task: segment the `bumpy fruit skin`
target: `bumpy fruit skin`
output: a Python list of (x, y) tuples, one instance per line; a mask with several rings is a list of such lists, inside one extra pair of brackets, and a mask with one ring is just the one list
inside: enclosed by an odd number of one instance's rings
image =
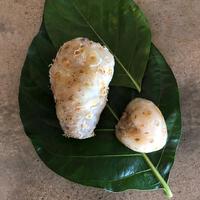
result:
[(136, 98), (129, 103), (124, 112), (119, 122), (116, 127), (116, 135), (119, 140), (126, 146), (131, 149), (138, 152), (148, 153), (153, 152), (159, 150), (163, 148), (167, 141), (167, 129), (165, 121), (163, 116), (158, 107), (152, 102), (148, 100), (141, 98)]
[(91, 41), (86, 38), (77, 38), (67, 42), (60, 48), (52, 65), (51, 65), (49, 73), (51, 86), (56, 104), (56, 112), (61, 126), (64, 132), (64, 136), (80, 139), (88, 138), (94, 136), (94, 130), (99, 120), (100, 115), (106, 104), (109, 84), (113, 76), (114, 68), (114, 58), (107, 48), (102, 46), (98, 43)]

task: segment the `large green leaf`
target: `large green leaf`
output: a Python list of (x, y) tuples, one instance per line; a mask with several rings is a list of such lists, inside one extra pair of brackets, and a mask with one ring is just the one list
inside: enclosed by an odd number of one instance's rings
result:
[(181, 120), (179, 104), (179, 96), (176, 81), (171, 70), (158, 50), (152, 44), (150, 57), (142, 86), (142, 91), (139, 95), (135, 89), (116, 86), (110, 87), (108, 105), (102, 113), (100, 121), (96, 130), (95, 129), (96, 136), (92, 138), (84, 140), (67, 139), (62, 136), (62, 131), (56, 116), (54, 102), (50, 87), (48, 75), (49, 68), (49, 64), (55, 56), (56, 50), (49, 39), (44, 29), (43, 25), (40, 31), (33, 41), (29, 49), (25, 63), (22, 71), (20, 84), (19, 97), (20, 113), (26, 134), (29, 136), (39, 156), (46, 164), (50, 168), (57, 173), (66, 178), (75, 182), (87, 185), (104, 188), (111, 191), (122, 191), (128, 189), (135, 189), (148, 190), (162, 187), (154, 175), (141, 154), (131, 151), (120, 143), (116, 138), (114, 134), (115, 123), (117, 123), (116, 116), (120, 117), (127, 103), (136, 96), (142, 96), (155, 102), (160, 108), (164, 115), (167, 124), (169, 136), (166, 147), (162, 150), (148, 155), (163, 177), (167, 180), (169, 175), (170, 170), (173, 164), (176, 150), (180, 138), (181, 124)]
[(51, 40), (56, 48), (57, 49), (65, 42), (77, 37), (87, 37), (92, 40), (107, 46), (115, 57), (116, 63), (114, 76), (111, 84), (136, 88), (139, 92), (141, 88), (141, 84), (148, 59), (150, 50), (151, 38), (150, 28), (144, 15), (135, 3), (131, 0), (55, 0), (47, 0), (45, 5), (44, 18), (46, 28)]

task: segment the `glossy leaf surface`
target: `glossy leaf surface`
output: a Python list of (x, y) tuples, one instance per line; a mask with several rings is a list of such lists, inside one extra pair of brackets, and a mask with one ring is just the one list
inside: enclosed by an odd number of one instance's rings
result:
[(112, 112), (119, 117), (120, 117), (125, 107), (130, 100), (136, 96), (141, 96), (151, 100), (158, 105), (164, 115), (167, 124), (169, 136), (167, 144), (163, 150), (149, 154), (149, 156), (152, 161), (166, 180), (168, 179), (169, 173), (174, 161), (175, 154), (181, 133), (181, 121), (178, 88), (172, 72), (159, 51), (152, 45), (147, 69), (143, 81), (141, 94), (138, 94), (135, 89), (125, 87), (113, 86), (110, 88), (108, 104), (113, 111), (106, 107), (101, 116), (97, 129), (95, 130), (96, 136), (86, 140), (65, 139), (62, 135), (63, 133), (60, 127), (55, 111), (55, 106), (52, 94), (50, 88), (48, 72), (49, 68), (48, 66), (52, 61), (56, 54), (56, 50), (50, 40), (43, 26), (40, 31), (33, 41), (29, 49), (25, 63), (22, 71), (19, 96), (20, 114), (26, 133), (30, 138), (38, 154), (48, 167), (65, 178), (81, 184), (104, 188), (111, 191), (122, 191), (128, 189), (136, 189), (147, 190), (159, 188), (160, 184), (151, 171), (143, 158), (139, 153), (131, 151), (120, 143), (116, 138), (114, 134), (114, 129), (117, 121)]

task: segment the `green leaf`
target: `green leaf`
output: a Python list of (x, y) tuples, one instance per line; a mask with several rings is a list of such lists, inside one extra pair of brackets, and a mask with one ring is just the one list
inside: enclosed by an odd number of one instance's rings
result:
[(142, 80), (148, 59), (150, 50), (151, 36), (149, 25), (144, 15), (135, 3), (131, 0), (85, 0), (84, 2), (81, 0), (47, 0), (45, 5), (44, 16), (45, 25), (52, 42), (57, 50), (65, 42), (77, 37), (86, 37), (94, 41), (96, 41), (108, 47), (115, 57), (116, 63), (114, 76), (111, 84), (135, 88), (140, 92)]
[(52, 94), (50, 88), (48, 73), (49, 69), (48, 65), (55, 56), (56, 50), (45, 32), (44, 25), (33, 41), (29, 49), (25, 63), (22, 71), (19, 92), (19, 98), (20, 114), (24, 127), (26, 133), (30, 138), (40, 158), (45, 162), (47, 166), (60, 175), (75, 182), (96, 187), (104, 188), (111, 191), (122, 191), (128, 189), (150, 190), (162, 187), (157, 179), (152, 172), (143, 155), (132, 151), (121, 144), (115, 137), (114, 131), (117, 120), (110, 111), (111, 108), (116, 116), (120, 117), (124, 109), (129, 101), (137, 96), (141, 96), (154, 101), (159, 107), (163, 113), (167, 124), (169, 136), (167, 144), (163, 150), (149, 154), (148, 156), (167, 182), (169, 173), (174, 161), (176, 149), (180, 139), (181, 131), (181, 120), (178, 89), (175, 79), (171, 70), (158, 50), (152, 45), (147, 69), (145, 73), (141, 95), (135, 89), (115, 86), (110, 87), (108, 106), (104, 110), (102, 114), (96, 130), (95, 129), (96, 136), (92, 138), (84, 140), (67, 139), (62, 136), (63, 132), (60, 127), (55, 111), (55, 106)]

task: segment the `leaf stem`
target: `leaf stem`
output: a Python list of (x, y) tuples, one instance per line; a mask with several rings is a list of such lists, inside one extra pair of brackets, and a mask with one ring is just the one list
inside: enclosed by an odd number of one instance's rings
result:
[(142, 157), (143, 156), (145, 160), (148, 164), (154, 174), (158, 179), (162, 185), (163, 187), (163, 189), (167, 197), (169, 198), (173, 197), (173, 195), (169, 186), (167, 183), (156, 168), (155, 167), (151, 161), (145, 153), (142, 153)]
[(117, 121), (119, 121), (119, 119), (115, 112), (113, 110), (107, 102), (106, 106), (107, 106), (109, 110)]

